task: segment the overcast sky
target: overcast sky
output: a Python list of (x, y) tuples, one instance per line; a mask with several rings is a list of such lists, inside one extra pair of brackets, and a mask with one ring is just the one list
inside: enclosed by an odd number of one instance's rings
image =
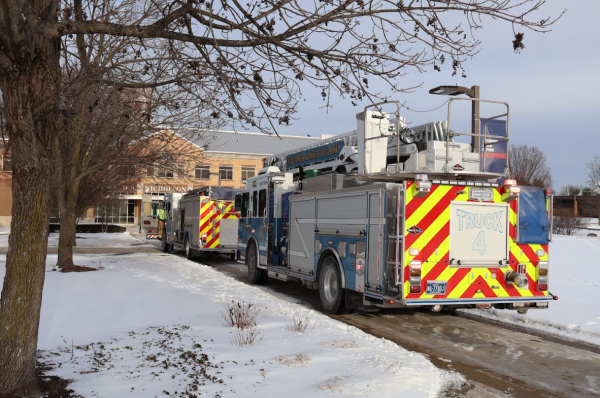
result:
[[(600, 154), (597, 113), (600, 108), (600, 78), (597, 71), (600, 66), (597, 41), (600, 36), (600, 25), (596, 20), (600, 10), (600, 2), (579, 0), (568, 1), (550, 0), (539, 14), (540, 19), (557, 15), (567, 6), (568, 11), (552, 28), (552, 33), (538, 34), (521, 29), (525, 34), (525, 49), (515, 55), (512, 46), (512, 28), (506, 23), (488, 22), (476, 37), (482, 41), (481, 52), (465, 65), (467, 78), (452, 77), (450, 68), (446, 67), (442, 72), (413, 73), (405, 77), (401, 85), (407, 87), (423, 83), (422, 88), (397, 98), (411, 108), (424, 110), (433, 108), (443, 103), (448, 97), (428, 95), (428, 90), (439, 85), (459, 84), (465, 86), (480, 85), (482, 98), (507, 102), (510, 106), (511, 143), (538, 146), (546, 155), (554, 181), (553, 188), (558, 192), (567, 184), (584, 185), (588, 182), (586, 164), (596, 154)], [(355, 129), (355, 115), (366, 103), (354, 107), (344, 101), (336, 101), (328, 113), (317, 107), (322, 103), (319, 90), (304, 93), (307, 101), (301, 104), (299, 118), (292, 126), (279, 131), (285, 135), (304, 135), (339, 134)], [(446, 120), (447, 107), (431, 113), (402, 112), (408, 122), (415, 125), (435, 120)]]

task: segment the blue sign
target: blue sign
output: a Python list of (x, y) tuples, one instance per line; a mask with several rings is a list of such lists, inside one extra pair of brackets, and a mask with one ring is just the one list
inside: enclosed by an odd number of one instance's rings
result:
[[(480, 171), (503, 174), (507, 166), (507, 150), (508, 142), (501, 139), (503, 138), (487, 138), (483, 135), (480, 139)], [(493, 119), (489, 120), (481, 118), (481, 133), (490, 136), (503, 137), (507, 137), (507, 130), (506, 121)]]
[(294, 153), (287, 156), (287, 167), (290, 168), (312, 164), (338, 158), (343, 146), (342, 140), (340, 140), (325, 145)]

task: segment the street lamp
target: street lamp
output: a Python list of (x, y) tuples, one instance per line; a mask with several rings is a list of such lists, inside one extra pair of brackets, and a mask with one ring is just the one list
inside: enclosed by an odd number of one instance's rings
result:
[(472, 124), (471, 129), (472, 137), (471, 142), (474, 152), (479, 153), (480, 138), (479, 136), (480, 118), (479, 114), (480, 110), (479, 97), (480, 99), (480, 86), (475, 85), (469, 88), (456, 85), (454, 86), (439, 86), (430, 90), (430, 94), (454, 96), (464, 94), (473, 99), (472, 104)]

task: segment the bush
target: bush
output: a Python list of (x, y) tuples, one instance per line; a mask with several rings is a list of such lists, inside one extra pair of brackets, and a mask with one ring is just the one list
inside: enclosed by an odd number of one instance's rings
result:
[(261, 311), (250, 303), (247, 304), (243, 302), (241, 304), (232, 300), (231, 303), (225, 304), (225, 312), (220, 312), (226, 326), (233, 327), (237, 329), (233, 337), (230, 338), (231, 343), (238, 346), (242, 346), (256, 344), (260, 344), (263, 338), (256, 330), (258, 313)]
[(552, 232), (553, 234), (562, 235), (573, 235), (577, 232), (583, 229), (587, 226), (585, 219), (577, 217), (575, 217), (573, 212), (568, 210), (560, 210), (555, 212), (553, 219)]
[(243, 301), (241, 304), (232, 300), (231, 303), (225, 304), (225, 312), (222, 312), (221, 314), (226, 326), (235, 327), (242, 330), (255, 327), (257, 323), (256, 320), (261, 309), (255, 308), (251, 303), (245, 304)]

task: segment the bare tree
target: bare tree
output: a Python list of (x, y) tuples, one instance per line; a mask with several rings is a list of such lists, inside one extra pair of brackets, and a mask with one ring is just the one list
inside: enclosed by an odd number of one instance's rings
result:
[(562, 235), (573, 235), (577, 232), (585, 228), (587, 224), (584, 219), (579, 217), (575, 217), (572, 210), (563, 209), (555, 211), (553, 218), (552, 231), (553, 234)]
[(588, 183), (593, 191), (600, 194), (600, 155), (595, 155), (593, 158), (586, 166), (588, 170)]
[[(486, 0), (431, 2), (336, 0), (317, 2), (254, 0), (241, 2), (237, 0), (173, 2), (164, 0), (141, 2), (133, 0), (38, 0), (34, 2), (5, 0), (0, 8), (0, 87), (4, 101), (3, 113), (13, 156), (13, 198), (12, 223), (0, 311), (0, 395), (37, 396), (40, 392), (35, 380), (35, 359), (46, 256), (50, 173), (55, 141), (63, 125), (60, 104), (66, 91), (61, 70), (60, 48), (68, 48), (73, 61), (83, 70), (96, 69), (103, 84), (126, 88), (150, 88), (166, 92), (173, 88), (189, 95), (158, 108), (155, 118), (204, 102), (213, 120), (224, 119), (236, 128), (249, 128), (273, 131), (278, 124), (288, 124), (293, 120), (297, 102), (303, 99), (303, 87), (314, 87), (326, 101), (336, 93), (355, 103), (363, 99), (380, 99), (407, 88), (399, 86), (400, 78), (411, 70), (449, 68), (453, 74), (464, 74), (463, 61), (477, 53), (479, 43), (473, 35), (483, 24), (483, 19), (503, 21), (514, 27), (544, 32), (555, 20), (535, 15), (545, 0)], [(118, 40), (130, 38), (128, 50), (116, 52), (103, 63), (90, 62), (89, 52), (111, 52), (111, 39)], [(390, 93), (380, 93), (370, 88), (373, 78), (388, 82)], [(515, 31), (511, 39), (516, 52), (523, 48), (523, 33)], [(206, 102), (205, 92), (216, 94)]]
[(588, 201), (593, 207), (600, 223), (600, 155), (595, 155), (591, 161), (586, 165), (588, 170), (588, 183), (591, 187), (592, 195)]
[(518, 184), (527, 186), (531, 186), (543, 188), (552, 188), (552, 179), (550, 169), (546, 163), (546, 156), (538, 147), (518, 144), (510, 147), (509, 168), (511, 177), (516, 179)]

